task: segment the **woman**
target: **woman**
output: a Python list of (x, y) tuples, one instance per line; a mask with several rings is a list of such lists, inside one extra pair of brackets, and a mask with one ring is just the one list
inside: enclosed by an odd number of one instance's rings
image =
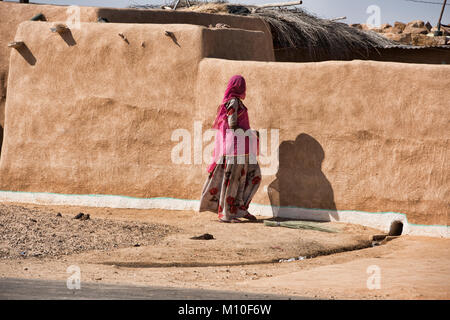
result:
[(239, 218), (244, 218), (253, 221), (257, 219), (248, 212), (249, 205), (260, 184), (261, 178), (260, 168), (257, 161), (258, 147), (258, 134), (250, 129), (247, 109), (241, 101), (245, 99), (246, 91), (245, 79), (239, 75), (235, 75), (229, 81), (222, 103), (219, 107), (213, 127), (216, 131), (215, 146), (212, 163), (208, 168), (209, 176), (203, 188), (200, 204), (200, 211), (210, 211), (217, 212), (219, 221), (235, 223), (240, 222)]

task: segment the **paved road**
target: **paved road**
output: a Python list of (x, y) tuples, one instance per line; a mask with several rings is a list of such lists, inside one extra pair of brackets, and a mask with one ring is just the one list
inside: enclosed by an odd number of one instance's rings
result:
[(65, 281), (43, 280), (18, 279), (12, 278), (2, 278), (0, 281), (0, 300), (15, 300), (19, 299), (34, 300), (38, 300), (42, 299), (49, 300), (57, 299), (61, 300), (68, 299), (95, 299), (99, 300), (108, 299), (129, 299), (134, 300), (138, 299), (155, 300), (232, 300), (264, 300), (268, 299), (275, 300), (302, 300), (307, 298), (266, 294), (258, 294), (229, 291), (204, 290), (200, 289), (184, 289), (165, 287), (143, 286), (116, 285), (89, 283), (81, 283), (81, 288), (78, 290), (72, 290), (68, 289)]

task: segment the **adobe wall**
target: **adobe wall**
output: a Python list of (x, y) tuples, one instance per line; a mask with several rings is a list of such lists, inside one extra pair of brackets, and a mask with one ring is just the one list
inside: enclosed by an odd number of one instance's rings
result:
[[(10, 50), (7, 45), (14, 40), (18, 25), (22, 22), (29, 20), (37, 14), (42, 13), (50, 21), (66, 21), (68, 16), (67, 10), (67, 6), (42, 5), (30, 4), (22, 4), (2, 1), (0, 4), (0, 124), (3, 128), (4, 107), (6, 96), (6, 87), (9, 64), (9, 58)], [(80, 7), (80, 19), (84, 22), (97, 20), (97, 8), (85, 7)]]
[(247, 80), (248, 89), (246, 103), (250, 111), (250, 119), (254, 128), (279, 128), (279, 169), (275, 175), (263, 177), (262, 186), (268, 186), (267, 192), (258, 191), (254, 202), (284, 207), (319, 208), (335, 210), (358, 210), (368, 212), (392, 211), (406, 214), (409, 222), (414, 224), (435, 225), (447, 225), (449, 221), (450, 175), (447, 164), (450, 160), (450, 133), (448, 129), (450, 90), (450, 66), (421, 65), (366, 61), (303, 63), (269, 63), (226, 61), (214, 59), (205, 59), (200, 64), (200, 75), (197, 87), (199, 118), (211, 121), (215, 102), (220, 98), (227, 79), (234, 74), (242, 74)]
[(210, 25), (214, 26), (218, 23), (226, 24), (233, 28), (257, 31), (262, 31), (268, 36), (272, 36), (269, 26), (262, 20), (256, 17), (231, 15), (227, 14), (215, 14), (195, 12), (185, 11), (155, 10), (126, 9), (106, 8), (98, 8), (97, 13), (98, 17), (107, 18), (109, 22), (124, 23), (143, 23), (166, 24), (188, 24), (201, 25), (207, 27)]
[[(27, 47), (25, 52), (12, 49), (6, 109), (5, 135), (0, 164), (0, 190), (65, 193), (72, 194), (107, 194), (143, 197), (175, 196), (186, 198), (197, 195), (201, 169), (171, 164), (171, 132), (178, 128), (192, 128), (192, 117), (196, 114), (195, 106), (198, 65), (203, 57), (219, 57), (227, 59), (273, 61), (272, 43), (263, 32), (231, 29), (208, 29), (199, 26), (187, 25), (104, 24), (94, 23), (83, 24), (79, 30), (74, 29), (63, 37), (50, 31), (51, 22), (25, 22), (19, 25), (16, 38), (24, 41)], [(208, 40), (216, 33), (222, 39), (213, 46)], [(238, 50), (231, 50), (236, 41), (243, 43)], [(173, 38), (165, 35), (166, 30), (172, 32)], [(119, 37), (119, 33), (124, 35), (127, 41)]]
[[(370, 50), (366, 52), (354, 52), (352, 56), (344, 60), (363, 60), (384, 61), (408, 63), (433, 64), (450, 64), (450, 48), (428, 47), (430, 48), (418, 47), (413, 49), (391, 48), (382, 49), (380, 48)], [(331, 60), (336, 60), (329, 53), (325, 52), (316, 60), (312, 59), (308, 49), (306, 48), (293, 48), (279, 49), (275, 49), (275, 57), (277, 62), (313, 62)]]
[[(233, 28), (238, 28), (256, 31), (263, 31), (268, 37), (272, 37), (270, 31), (262, 20), (254, 17), (245, 17), (192, 12), (187, 12), (160, 10), (147, 10), (129, 9), (86, 7), (80, 6), (80, 13), (79, 17), (81, 22), (96, 22), (99, 17), (107, 18), (110, 22), (121, 23), (141, 23), (164, 24), (189, 24), (207, 26), (219, 23), (223, 23), (227, 24)], [(66, 21), (74, 16), (74, 11), (70, 11), (68, 6), (32, 4), (23, 4), (0, 1), (0, 134), (4, 124), (4, 108), (6, 97), (9, 60), (10, 49), (6, 45), (13, 40), (18, 26), (21, 22), (29, 20), (37, 14), (42, 13), (48, 21), (52, 22), (59, 21)]]

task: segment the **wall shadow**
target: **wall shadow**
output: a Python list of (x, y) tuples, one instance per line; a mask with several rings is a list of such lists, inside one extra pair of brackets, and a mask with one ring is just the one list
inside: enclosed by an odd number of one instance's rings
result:
[(0, 156), (1, 156), (3, 141), (3, 139), (4, 129), (2, 125), (0, 125)]
[(60, 34), (61, 38), (65, 41), (68, 46), (72, 46), (76, 45), (76, 42), (70, 29), (66, 30)]
[(302, 133), (293, 141), (283, 141), (279, 147), (279, 168), (275, 179), (268, 187), (269, 198), (271, 203), (274, 217), (276, 218), (281, 214), (294, 217), (296, 208), (319, 209), (326, 209), (311, 212), (303, 216), (297, 218), (304, 220), (310, 220), (331, 221), (331, 217), (338, 221), (338, 217), (334, 197), (334, 193), (330, 183), (321, 169), (325, 154), (323, 149), (319, 142), (308, 134)]
[(27, 46), (28, 45), (24, 44), (17, 49), (17, 50), (27, 62), (31, 65), (35, 65), (36, 61), (36, 58)]
[(174, 33), (169, 31), (165, 31), (165, 35), (171, 38), (174, 43), (179, 47), (182, 47), (179, 44), (177, 39)]

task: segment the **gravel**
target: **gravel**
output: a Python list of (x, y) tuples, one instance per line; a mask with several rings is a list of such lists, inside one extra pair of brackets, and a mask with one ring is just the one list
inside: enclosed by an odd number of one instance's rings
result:
[[(117, 221), (105, 219), (97, 219), (91, 216), (87, 219), (74, 219), (75, 215), (70, 216), (66, 214), (56, 214), (34, 209), (29, 209), (21, 206), (0, 204), (0, 259), (39, 257), (55, 257), (94, 250), (102, 251), (128, 247), (151, 245), (157, 244), (168, 235), (177, 231), (175, 227), (162, 224), (146, 223), (127, 221)], [(90, 214), (84, 212), (85, 216)]]

